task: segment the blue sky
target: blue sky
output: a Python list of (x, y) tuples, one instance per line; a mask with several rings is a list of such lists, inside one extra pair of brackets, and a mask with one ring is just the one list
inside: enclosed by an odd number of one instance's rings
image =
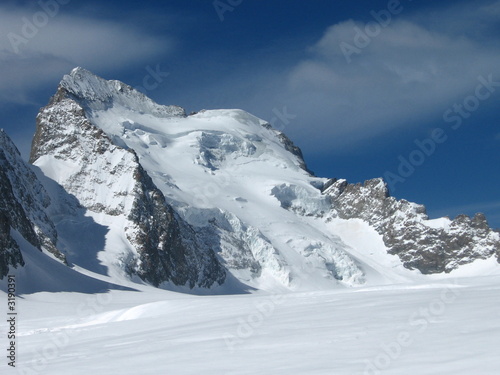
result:
[(429, 216), (485, 213), (493, 227), (500, 228), (500, 1), (360, 1), (236, 0), (114, 1), (42, 0), (38, 1), (3, 1), (0, 6), (0, 123), (27, 157), (38, 109), (48, 102), (62, 76), (76, 66), (82, 66), (107, 79), (117, 79), (140, 88), (159, 103), (181, 105), (189, 111), (219, 108), (241, 108), (273, 123), (302, 148), (307, 164), (318, 176), (345, 178), (354, 183), (385, 175), (394, 196), (427, 205)]

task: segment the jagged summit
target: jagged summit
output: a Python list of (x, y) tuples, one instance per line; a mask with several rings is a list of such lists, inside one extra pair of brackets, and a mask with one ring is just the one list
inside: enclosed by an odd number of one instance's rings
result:
[[(56, 95), (37, 117), (37, 128), (31, 151), (31, 161), (42, 169), (45, 175), (63, 187), (65, 191), (75, 197), (77, 206), (85, 209), (85, 215), (80, 214), (75, 206), (73, 211), (56, 213), (54, 220), (61, 229), (62, 244), (70, 256), (70, 261), (100, 273), (137, 275), (147, 282), (157, 286), (166, 281), (191, 287), (209, 287), (215, 283), (222, 284), (226, 276), (212, 249), (201, 246), (190, 229), (165, 201), (164, 195), (156, 187), (140, 163), (137, 154), (134, 150), (115, 144), (111, 136), (92, 123), (91, 116), (115, 110), (136, 113), (139, 104), (154, 111), (161, 108), (137, 92), (126, 89), (114, 91), (115, 86), (126, 87), (102, 79), (80, 69), (75, 69), (73, 77), (65, 76)], [(90, 243), (82, 246), (79, 239), (73, 237), (79, 227), (83, 227), (80, 233), (93, 239)], [(98, 254), (105, 249), (109, 241), (108, 254)], [(98, 257), (92, 262), (87, 261), (89, 256)], [(119, 238), (118, 243), (112, 241), (110, 237)], [(90, 224), (87, 216), (93, 217)]]
[(124, 83), (116, 80), (112, 80), (108, 81), (81, 67), (77, 67), (72, 70), (69, 75), (65, 75), (61, 81), (54, 100), (58, 100), (59, 96), (67, 96), (75, 99), (83, 106), (90, 110), (103, 110), (114, 104), (118, 104), (133, 110), (148, 113), (158, 117), (169, 117), (178, 116), (182, 117), (186, 115), (184, 109), (178, 106), (166, 106), (158, 104), (139, 91)]
[(472, 219), (463, 214), (452, 220), (445, 218), (430, 220), (426, 213), (425, 206), (409, 202), (403, 199), (398, 200), (390, 196), (388, 188), (382, 178), (367, 181), (363, 184), (350, 184), (345, 180), (333, 180), (323, 194), (330, 197), (334, 208), (330, 214), (334, 217), (339, 217), (345, 219), (357, 218), (369, 223), (382, 236), (390, 254), (397, 254), (408, 268), (417, 269), (426, 274), (452, 271), (461, 265), (470, 263), (477, 259), (486, 259), (496, 255), (499, 261), (500, 238), (499, 233), (489, 228), (485, 215), (478, 213)]

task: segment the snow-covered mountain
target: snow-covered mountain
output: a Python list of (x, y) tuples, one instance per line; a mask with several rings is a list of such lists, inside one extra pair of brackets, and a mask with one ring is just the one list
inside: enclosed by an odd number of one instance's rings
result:
[(500, 234), (489, 228), (484, 217), (428, 220), (423, 206), (391, 198), (381, 178), (354, 185), (342, 180), (315, 177), (308, 171), (299, 148), (281, 132), (273, 129), (269, 123), (241, 110), (204, 110), (188, 116), (181, 107), (159, 105), (124, 83), (104, 80), (80, 67), (64, 77), (49, 104), (40, 111), (30, 159), (48, 194), (44, 208), (57, 233), (57, 246), (71, 264), (118, 279), (141, 280), (162, 287), (209, 288), (224, 291), (241, 291), (251, 288), (271, 290), (292, 289), (317, 289), (378, 283), (391, 283), (423, 277), (422, 273), (448, 272), (477, 259), (500, 258)]
[[(225, 278), (225, 271), (218, 261), (212, 249), (201, 244), (194, 232), (166, 203), (163, 193), (157, 188), (141, 165), (137, 153), (132, 149), (115, 145), (111, 137), (87, 119), (84, 109), (85, 102), (78, 103), (65, 94), (64, 86), (69, 78), (64, 80), (58, 93), (47, 107), (43, 108), (37, 118), (37, 129), (33, 143), (31, 159), (42, 170), (45, 175), (62, 186), (87, 211), (82, 215), (58, 212), (53, 219), (60, 231), (69, 260), (97, 272), (106, 272), (100, 265), (110, 268), (111, 274), (119, 274), (123, 271), (129, 274), (136, 274), (146, 281), (156, 286), (168, 280), (178, 285), (209, 287), (215, 282), (222, 284)], [(90, 75), (78, 82), (82, 85), (90, 84), (89, 92), (82, 91), (89, 103), (103, 107), (117, 105), (122, 97), (118, 94), (116, 102), (106, 102), (104, 95), (111, 94), (112, 84), (99, 86), (102, 80)], [(153, 113), (162, 107), (152, 105), (148, 99), (141, 97), (143, 106)], [(99, 257), (99, 262), (88, 265), (88, 256)], [(90, 216), (92, 222), (82, 226), (82, 221), (88, 221)], [(86, 258), (83, 264), (79, 261), (83, 254)], [(75, 90), (82, 87), (75, 83)]]
[[(264, 121), (240, 110), (201, 111), (188, 117), (180, 107), (159, 105), (123, 83), (102, 79), (79, 67), (63, 78), (53, 99), (39, 112), (30, 163), (25, 163), (6, 134), (0, 130), (0, 295), (15, 303), (16, 315), (9, 315), (10, 329), (17, 336), (7, 344), (9, 357), (0, 363), (0, 373), (59, 375), (70, 373), (171, 374), (399, 374), (403, 373), (448, 374), (495, 374), (498, 368), (500, 245), (499, 233), (490, 229), (484, 216), (428, 219), (423, 206), (391, 197), (383, 180), (375, 179), (353, 185), (344, 180), (314, 177), (308, 170), (297, 145)], [(229, 295), (193, 296), (188, 293)]]

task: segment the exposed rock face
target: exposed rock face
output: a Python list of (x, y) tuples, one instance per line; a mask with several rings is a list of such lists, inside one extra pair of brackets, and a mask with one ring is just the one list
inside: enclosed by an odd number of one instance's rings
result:
[[(71, 76), (66, 76), (49, 105), (41, 110), (37, 118), (37, 128), (32, 147), (30, 161), (41, 168), (47, 175), (63, 186), (66, 191), (76, 197), (81, 205), (92, 213), (105, 215), (108, 221), (123, 222), (123, 230), (128, 241), (127, 247), (130, 253), (123, 254), (125, 268), (131, 273), (156, 286), (164, 282), (171, 282), (178, 285), (205, 287), (223, 283), (225, 276), (225, 271), (218, 261), (213, 249), (201, 246), (196, 240), (191, 228), (175, 214), (140, 163), (135, 152), (115, 144), (111, 138), (89, 121), (86, 111), (105, 105), (112, 105), (113, 95), (118, 92), (131, 92), (131, 88), (118, 82), (101, 80), (93, 75), (79, 81), (78, 75), (87, 73), (82, 70), (75, 70)], [(184, 112), (173, 106), (160, 106), (135, 91), (130, 100), (143, 100), (157, 116), (183, 116)], [(123, 101), (127, 96), (115, 94)], [(58, 168), (57, 173), (50, 172), (52, 168)]]
[(386, 185), (382, 179), (367, 180), (364, 184), (350, 184), (345, 180), (330, 180), (325, 186), (323, 193), (330, 197), (333, 208), (332, 216), (337, 216), (344, 219), (355, 218), (363, 219), (375, 228), (381, 234), (390, 253), (398, 255), (407, 268), (420, 270), (424, 274), (444, 272), (449, 272), (461, 265), (469, 263), (477, 259), (486, 259), (495, 254), (499, 260), (500, 238), (499, 233), (490, 229), (483, 214), (476, 214), (472, 219), (465, 215), (461, 215), (453, 220), (445, 219), (429, 220), (424, 206), (409, 202), (405, 200), (397, 200), (389, 195)]
[(215, 283), (222, 284), (225, 279), (225, 272), (215, 256), (213, 249), (205, 248), (198, 240), (192, 228), (180, 218), (166, 202), (162, 192), (156, 188), (151, 179), (139, 164), (133, 176), (137, 182), (135, 189), (136, 195), (132, 208), (127, 218), (134, 224), (127, 232), (127, 238), (135, 247), (139, 254), (133, 269), (141, 278), (156, 286), (165, 281), (170, 281), (177, 285), (188, 285), (191, 289), (195, 286), (208, 288)]
[(304, 159), (302, 151), (299, 147), (295, 145), (291, 139), (284, 133), (280, 131), (273, 128), (271, 124), (266, 123), (262, 126), (274, 132), (287, 151), (298, 157), (300, 165), (300, 167), (312, 175), (314, 175), (313, 171), (309, 170)]
[(66, 258), (56, 249), (57, 235), (54, 225), (45, 212), (50, 203), (50, 198), (32, 170), (22, 159), (17, 149), (4, 131), (0, 129), (0, 230), (1, 234), (0, 245), (0, 277), (5, 276), (9, 266), (25, 265), (18, 245), (11, 235), (11, 229), (15, 230), (26, 240), (40, 250), (47, 250), (63, 262)]
[(0, 280), (7, 275), (10, 267), (24, 266), (24, 261), (18, 245), (11, 235), (11, 227), (15, 226), (19, 228), (29, 235), (31, 239), (36, 241), (36, 237), (21, 207), (15, 199), (13, 199), (12, 187), (6, 177), (2, 168), (0, 171)]

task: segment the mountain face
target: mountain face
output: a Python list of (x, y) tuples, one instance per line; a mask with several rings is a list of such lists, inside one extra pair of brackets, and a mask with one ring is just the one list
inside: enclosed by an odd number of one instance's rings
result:
[(50, 197), (28, 164), (22, 160), (18, 150), (4, 131), (0, 129), (0, 257), (0, 279), (7, 275), (10, 266), (15, 267), (25, 265), (19, 245), (13, 236), (11, 231), (16, 231), (27, 241), (40, 251), (47, 251), (60, 260), (64, 262), (66, 258), (56, 249), (57, 233), (54, 225), (47, 215), (45, 211), (50, 204)]
[[(69, 263), (117, 278), (137, 278), (159, 287), (215, 288), (222, 284), (227, 290), (240, 291), (252, 288), (271, 290), (286, 288), (303, 290), (411, 280), (424, 274), (447, 272), (478, 259), (499, 258), (500, 235), (489, 228), (483, 215), (479, 214), (472, 219), (461, 216), (452, 221), (446, 218), (429, 220), (423, 206), (390, 197), (385, 183), (380, 179), (369, 180), (362, 185), (339, 180), (314, 177), (307, 168), (299, 148), (281, 132), (273, 129), (269, 123), (241, 110), (203, 110), (188, 116), (181, 107), (159, 105), (124, 83), (104, 80), (80, 67), (64, 77), (48, 105), (39, 111), (30, 159), (45, 189), (38, 183), (32, 194), (38, 193), (34, 212), (46, 212), (47, 224), (28, 209), (26, 216), (37, 234), (33, 239), (45, 244), (51, 243), (66, 255)], [(1, 245), (8, 263), (22, 265), (21, 253), (8, 239)], [(22, 190), (19, 183), (13, 187), (11, 178), (2, 190), (1, 199), (13, 199), (8, 192)], [(0, 211), (0, 231), (8, 231), (7, 215)], [(26, 199), (16, 200), (25, 211)]]
[[(126, 101), (126, 95), (131, 89), (120, 83), (108, 83), (92, 75), (87, 76), (88, 80), (80, 78), (76, 70), (74, 77), (66, 77), (48, 106), (42, 109), (37, 117), (37, 127), (30, 158), (31, 162), (40, 167), (45, 174), (59, 184), (84, 207), (97, 223), (112, 227), (111, 236), (121, 237), (119, 242), (112, 245), (123, 249), (109, 249), (118, 256), (112, 261), (129, 273), (157, 286), (166, 281), (170, 281), (177, 285), (209, 287), (215, 283), (222, 284), (225, 278), (225, 271), (218, 261), (212, 249), (201, 247), (189, 226), (185, 224), (166, 202), (163, 193), (156, 187), (146, 171), (142, 167), (134, 150), (115, 145), (110, 137), (88, 119), (84, 107), (89, 111), (92, 105), (105, 109), (118, 103), (120, 98)], [(157, 106), (142, 95), (139, 99), (141, 106), (157, 116), (178, 116), (184, 114), (175, 108)], [(118, 99), (113, 102), (113, 93)], [(73, 247), (70, 240), (67, 247)]]

